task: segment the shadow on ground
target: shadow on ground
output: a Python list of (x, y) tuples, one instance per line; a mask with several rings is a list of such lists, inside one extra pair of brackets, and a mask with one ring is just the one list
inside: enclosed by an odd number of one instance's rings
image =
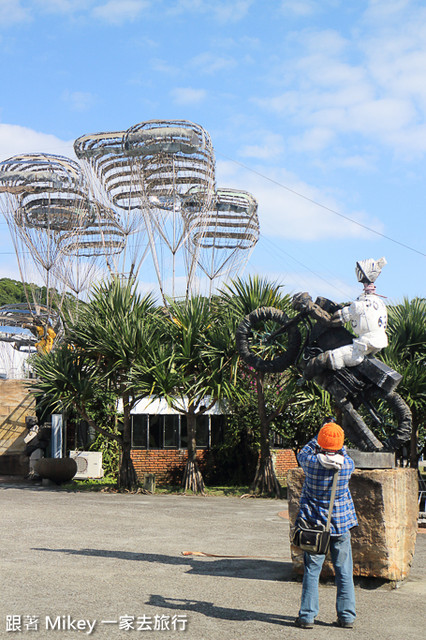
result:
[[(230, 608), (218, 606), (211, 602), (185, 599), (168, 598), (161, 595), (152, 594), (149, 599), (145, 604), (150, 606), (161, 607), (171, 610), (191, 611), (199, 613), (208, 617), (226, 620), (233, 620), (246, 621), (250, 620), (285, 626), (294, 626), (295, 616), (279, 615), (250, 610)], [(317, 621), (315, 626), (334, 626), (333, 624), (325, 623)]]
[(131, 561), (168, 564), (178, 566), (188, 566), (188, 573), (192, 574), (262, 580), (283, 581), (294, 581), (294, 576), (291, 562), (241, 558), (215, 560), (203, 558), (192, 558), (159, 554), (148, 554), (114, 550), (92, 549), (64, 549), (32, 548), (33, 551), (39, 551), (62, 554), (110, 558)]

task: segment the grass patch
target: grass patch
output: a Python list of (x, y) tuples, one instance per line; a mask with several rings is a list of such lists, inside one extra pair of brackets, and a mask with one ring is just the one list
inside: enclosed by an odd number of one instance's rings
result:
[[(246, 486), (208, 486), (205, 490), (206, 496), (222, 497), (226, 496), (239, 497), (248, 493), (250, 489)], [(161, 485), (156, 487), (155, 492), (157, 494), (193, 495), (194, 495), (192, 491), (184, 491), (180, 486), (166, 485)]]
[(106, 476), (99, 479), (95, 479), (73, 480), (68, 483), (60, 485), (62, 489), (70, 491), (106, 491), (117, 487), (117, 483), (115, 478), (111, 476)]
[[(68, 491), (85, 492), (89, 491), (98, 492), (112, 492), (117, 491), (117, 481), (112, 477), (105, 477), (101, 479), (96, 479), (74, 480), (68, 483), (61, 485), (62, 489)], [(239, 497), (249, 494), (250, 490), (248, 486), (230, 485), (224, 485), (222, 486), (208, 486), (205, 493), (207, 497)], [(196, 495), (191, 491), (184, 491), (180, 485), (157, 485), (153, 495)], [(282, 487), (282, 497), (286, 497), (286, 488)], [(255, 496), (258, 497), (268, 497), (266, 496)], [(140, 489), (142, 493), (142, 483)]]

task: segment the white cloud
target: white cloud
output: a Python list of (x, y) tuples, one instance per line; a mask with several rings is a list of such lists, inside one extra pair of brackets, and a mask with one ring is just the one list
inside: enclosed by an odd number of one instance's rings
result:
[(362, 14), (349, 36), (345, 37), (333, 30), (314, 31), (302, 30), (291, 34), (295, 52), (293, 60), (286, 60), (285, 70), (279, 62), (270, 81), (286, 89), (271, 96), (258, 96), (251, 101), (265, 110), (290, 120), (297, 135), (297, 151), (315, 150), (319, 152), (336, 145), (345, 145), (345, 136), (357, 134), (359, 148), (365, 145), (379, 145), (384, 152), (390, 148), (397, 154), (412, 159), (426, 152), (426, 140), (424, 136), (426, 105), (426, 9), (413, 2), (378, 0), (370, 3), (368, 10)]
[(53, 135), (38, 132), (28, 128), (16, 125), (8, 124), (0, 124), (0, 160), (2, 161), (12, 156), (23, 153), (50, 153), (75, 158), (73, 147), (73, 141), (65, 141), (60, 139)]
[(163, 73), (176, 77), (182, 71), (178, 67), (171, 64), (167, 61), (163, 59), (158, 58), (154, 58), (150, 60), (150, 65), (153, 70), (158, 72)]
[(204, 101), (207, 96), (207, 91), (203, 89), (185, 88), (176, 88), (171, 91), (171, 95), (173, 100), (175, 104), (180, 105), (195, 105), (199, 104)]
[(228, 0), (224, 2), (218, 2), (217, 0), (213, 0), (210, 4), (214, 15), (219, 21), (224, 23), (237, 22), (244, 18), (247, 14), (254, 0)]
[(347, 213), (343, 204), (337, 201), (334, 195), (303, 182), (293, 174), (283, 169), (268, 169), (268, 177), (250, 171), (230, 162), (217, 162), (217, 183), (219, 187), (225, 186), (243, 189), (252, 193), (258, 202), (258, 212), (262, 234), (294, 240), (311, 241), (340, 238), (371, 238), (373, 234), (362, 225), (380, 232), (384, 231), (382, 223), (376, 219), (369, 218), (365, 213), (354, 211)]
[(31, 14), (29, 9), (23, 7), (20, 0), (1, 0), (0, 5), (0, 27), (7, 27), (22, 22), (26, 22), (31, 20)]
[(281, 5), (282, 10), (285, 15), (292, 14), (299, 17), (304, 17), (309, 16), (316, 12), (318, 7), (315, 0), (282, 0)]
[(377, 21), (382, 22), (387, 21), (390, 17), (393, 21), (397, 15), (400, 16), (405, 9), (409, 9), (412, 4), (411, 0), (369, 0), (366, 15), (369, 19), (377, 23)]
[(235, 59), (229, 56), (219, 56), (211, 52), (206, 52), (198, 55), (191, 59), (190, 65), (195, 68), (200, 72), (206, 74), (213, 74), (224, 71), (224, 70), (234, 68), (237, 63)]
[(35, 5), (40, 8), (40, 10), (47, 13), (62, 14), (67, 14), (89, 9), (90, 5), (94, 5), (95, 0), (35, 0)]
[(331, 127), (315, 127), (308, 129), (300, 135), (296, 137), (291, 136), (288, 141), (294, 145), (292, 146), (297, 147), (299, 152), (318, 152), (329, 146), (329, 145), (335, 137), (335, 133)]
[(149, 7), (150, 3), (144, 0), (110, 0), (106, 4), (95, 7), (92, 12), (93, 16), (101, 19), (111, 24), (117, 25), (121, 25), (126, 22), (135, 20)]
[(269, 132), (258, 132), (255, 137), (259, 140), (258, 144), (245, 145), (239, 150), (239, 155), (243, 157), (249, 157), (261, 159), (268, 159), (275, 158), (281, 155), (284, 150), (284, 141), (282, 135)]
[[(294, 264), (290, 255), (284, 264), (283, 255), (278, 252), (277, 257), (277, 261), (280, 265), (280, 270), (269, 270), (262, 266), (257, 267), (255, 263), (253, 268), (247, 271), (247, 273), (260, 274), (270, 281), (275, 282), (284, 286), (283, 293), (293, 294), (302, 291), (308, 291), (314, 300), (318, 296), (322, 296), (337, 301), (346, 301), (354, 299), (360, 294), (359, 286), (349, 284), (338, 276), (322, 270), (321, 266), (317, 265), (314, 273), (306, 266), (300, 265), (300, 270), (294, 270)], [(270, 254), (274, 247), (266, 244), (263, 249), (267, 247)], [(255, 258), (252, 262), (256, 262)]]
[(96, 98), (91, 92), (71, 91), (67, 90), (62, 93), (62, 98), (69, 106), (72, 111), (80, 112), (84, 112), (88, 111), (93, 107), (96, 102)]
[(195, 13), (210, 14), (213, 18), (222, 23), (231, 23), (238, 22), (246, 16), (254, 0), (179, 0), (171, 7), (169, 2), (167, 7), (169, 14), (182, 14)]
[(363, 46), (369, 70), (374, 81), (384, 91), (401, 99), (409, 100), (414, 104), (421, 107), (423, 111), (426, 107), (426, 84), (425, 79), (426, 57), (426, 10), (421, 14), (416, 16), (413, 20), (406, 21), (403, 29), (384, 30), (381, 37), (370, 36), (365, 39)]
[(340, 166), (358, 170), (370, 172), (375, 169), (375, 164), (374, 159), (371, 155), (355, 155), (347, 156), (341, 159), (337, 158), (336, 159)]

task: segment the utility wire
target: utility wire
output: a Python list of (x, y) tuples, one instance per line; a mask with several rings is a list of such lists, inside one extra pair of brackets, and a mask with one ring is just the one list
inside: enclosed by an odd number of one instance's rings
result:
[[(284, 184), (234, 159), (221, 152), (216, 152), (217, 154), (226, 159), (260, 177), (311, 203), (331, 213), (356, 225), (391, 242), (403, 247), (420, 255), (426, 257), (425, 253), (376, 230), (353, 219), (305, 195), (300, 193)], [(0, 252), (0, 255), (5, 255), (4, 253)]]
[(261, 234), (261, 240), (266, 243), (272, 246), (277, 252), (281, 253), (286, 256), (292, 260), (319, 279), (326, 283), (326, 284), (342, 294), (342, 295), (347, 296), (348, 293), (326, 278), (322, 276), (316, 271), (313, 270), (305, 264), (287, 252), (281, 247), (265, 236), (266, 235)]
[(268, 181), (309, 202), (362, 228), (383, 238), (421, 255), (426, 257), (426, 254), (417, 249), (416, 249), (393, 238), (371, 228), (327, 206), (312, 199), (305, 195), (300, 193), (272, 178), (220, 152), (217, 152), (217, 154)]

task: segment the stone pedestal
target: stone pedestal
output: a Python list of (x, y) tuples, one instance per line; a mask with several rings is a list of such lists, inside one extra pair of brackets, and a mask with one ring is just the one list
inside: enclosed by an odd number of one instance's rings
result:
[[(408, 576), (413, 558), (416, 540), (418, 511), (417, 496), (418, 490), (416, 469), (390, 469), (356, 470), (353, 474), (349, 485), (356, 509), (359, 525), (351, 530), (354, 567), (354, 575), (384, 579), (394, 582), (400, 582)], [(303, 471), (299, 468), (289, 471), (287, 476), (290, 526), (293, 526), (298, 512), (300, 495), (304, 477)], [(291, 551), (294, 570), (298, 573), (303, 573), (303, 553), (291, 544)], [(335, 575), (329, 556), (325, 561), (322, 576)]]

